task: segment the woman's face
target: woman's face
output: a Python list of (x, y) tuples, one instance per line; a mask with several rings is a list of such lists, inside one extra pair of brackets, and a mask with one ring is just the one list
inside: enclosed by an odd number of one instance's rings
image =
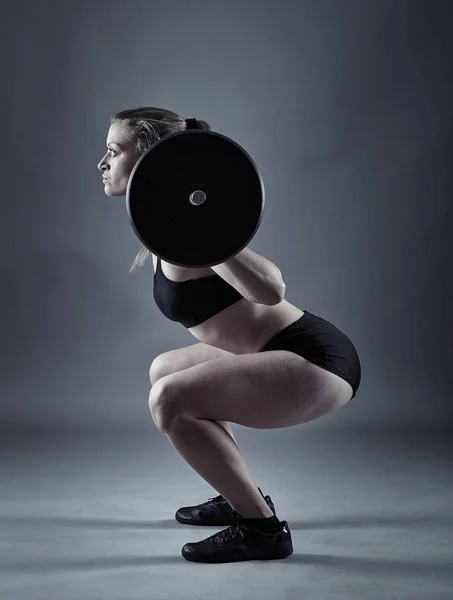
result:
[(140, 155), (134, 140), (130, 138), (130, 131), (123, 123), (115, 123), (110, 126), (107, 137), (107, 152), (99, 163), (98, 168), (103, 174), (104, 191), (107, 196), (125, 196), (126, 194), (129, 177)]

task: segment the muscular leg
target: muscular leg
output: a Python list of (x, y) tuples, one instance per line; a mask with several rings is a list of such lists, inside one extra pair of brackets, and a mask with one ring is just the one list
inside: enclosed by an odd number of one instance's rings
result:
[[(151, 365), (149, 372), (150, 380), (153, 387), (160, 379), (168, 375), (178, 372), (182, 372), (191, 367), (223, 358), (236, 356), (234, 354), (203, 343), (197, 343), (190, 346), (168, 351), (156, 357)], [(211, 427), (217, 427), (218, 426), (227, 432), (234, 444), (235, 450), (242, 458), (242, 470), (246, 472), (246, 476), (253, 484), (257, 496), (256, 501), (258, 507), (258, 513), (254, 507), (253, 516), (269, 516), (272, 512), (267, 505), (258, 491), (258, 486), (252, 476), (233, 433), (230, 422), (225, 420), (211, 420)]]
[[(153, 386), (160, 379), (168, 375), (202, 363), (222, 358), (234, 356), (234, 354), (212, 346), (202, 343), (198, 343), (185, 347), (168, 351), (156, 357), (152, 363), (149, 372), (150, 381)], [(232, 431), (231, 424), (227, 421), (217, 421), (218, 424), (226, 430), (236, 444), (237, 442)]]
[(198, 473), (228, 501), (231, 506), (245, 518), (269, 518), (272, 513), (262, 497), (237, 446), (218, 421), (223, 420), (258, 429), (272, 429), (296, 426), (327, 414), (345, 405), (352, 395), (352, 387), (345, 380), (289, 351), (271, 351), (230, 357), (194, 366), (164, 378), (151, 390), (149, 401), (150, 410), (156, 424), (193, 469)]
[(225, 421), (217, 421), (218, 424), (223, 427), (235, 442), (237, 445), (237, 442), (232, 431), (231, 425), (229, 422)]

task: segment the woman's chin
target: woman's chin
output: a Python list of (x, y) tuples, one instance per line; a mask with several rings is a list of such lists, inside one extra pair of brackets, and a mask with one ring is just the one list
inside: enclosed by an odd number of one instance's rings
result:
[(106, 181), (104, 181), (104, 192), (106, 195), (111, 197), (126, 196), (126, 190), (123, 191), (121, 188), (116, 188), (116, 189), (112, 186), (110, 182)]

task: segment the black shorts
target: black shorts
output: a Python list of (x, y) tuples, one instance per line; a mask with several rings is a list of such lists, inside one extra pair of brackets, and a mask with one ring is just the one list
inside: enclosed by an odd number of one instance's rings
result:
[(296, 353), (311, 362), (339, 376), (348, 382), (352, 387), (354, 392), (352, 398), (355, 396), (361, 380), (361, 365), (355, 347), (345, 334), (330, 322), (305, 310), (304, 315), (294, 323), (284, 329), (271, 339), (259, 352), (278, 350), (286, 350)]

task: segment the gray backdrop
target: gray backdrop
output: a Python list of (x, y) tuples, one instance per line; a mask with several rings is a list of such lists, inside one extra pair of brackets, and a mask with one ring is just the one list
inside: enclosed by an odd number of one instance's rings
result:
[(148, 436), (158, 435), (148, 410), (148, 369), (156, 354), (197, 341), (181, 326), (165, 319), (152, 301), (152, 263), (131, 276), (127, 271), (140, 244), (128, 221), (124, 198), (106, 198), (96, 165), (104, 153), (110, 115), (121, 109), (147, 105), (166, 107), (186, 116), (207, 120), (215, 130), (233, 138), (250, 152), (260, 169), (267, 193), (264, 220), (250, 247), (279, 265), (287, 285), (287, 300), (333, 322), (353, 339), (362, 361), (362, 384), (354, 402), (340, 412), (305, 426), (368, 427), (438, 426), (451, 423), (452, 352), (451, 211), (452, 87), (448, 3), (411, 1), (203, 2), (107, 1), (90, 2), (14, 2), (5, 7), (2, 141), (1, 364), (1, 421), (5, 428), (44, 426), (144, 427)]
[[(2, 48), (1, 232), (0, 489), (0, 600), (172, 600), (176, 599), (343, 600), (452, 600), (452, 401), (451, 179), (453, 82), (450, 1), (388, 0), (212, 0), (13, 1), (2, 6), (0, 41)], [(127, 272), (140, 245), (128, 221), (125, 198), (106, 198), (97, 165), (104, 153), (110, 116), (119, 110), (146, 105), (166, 107), (186, 117), (200, 118), (247, 149), (258, 165), (266, 188), (265, 216), (250, 248), (274, 261), (283, 272), (289, 301), (338, 325), (356, 345), (362, 364), (362, 384), (354, 400), (338, 412), (301, 426), (277, 430), (253, 430), (233, 424), (233, 431), (257, 485), (273, 498), (279, 519), (289, 520), (295, 552), (288, 560), (210, 565), (188, 563), (179, 554), (184, 543), (201, 540), (222, 529), (184, 526), (174, 519), (177, 508), (202, 503), (219, 493), (197, 474), (155, 427), (148, 406), (150, 362), (160, 353), (196, 342), (182, 326), (165, 319), (154, 304), (152, 264), (131, 275)]]

